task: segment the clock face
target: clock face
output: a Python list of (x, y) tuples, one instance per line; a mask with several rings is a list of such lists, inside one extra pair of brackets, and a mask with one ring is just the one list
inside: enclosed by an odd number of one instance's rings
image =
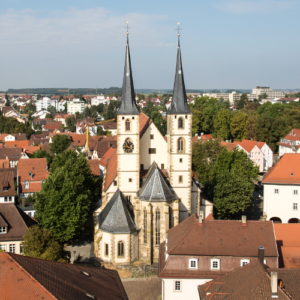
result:
[(130, 139), (126, 139), (123, 145), (123, 148), (124, 152), (129, 153), (133, 152), (134, 148), (134, 146), (132, 142), (131, 143)]

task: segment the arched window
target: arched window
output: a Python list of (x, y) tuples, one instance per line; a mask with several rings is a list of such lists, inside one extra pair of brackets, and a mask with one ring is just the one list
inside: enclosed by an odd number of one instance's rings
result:
[(178, 153), (183, 153), (184, 151), (184, 139), (183, 138), (179, 138), (178, 140), (178, 144), (177, 147)]
[(124, 256), (124, 245), (123, 241), (119, 241), (118, 244), (118, 257), (120, 257)]
[(144, 244), (147, 244), (147, 211), (145, 207), (144, 209), (143, 215), (144, 221), (144, 226), (143, 230), (144, 240)]
[(184, 127), (184, 121), (182, 117), (181, 116), (178, 120), (178, 129), (183, 129)]
[(157, 207), (156, 214), (156, 245), (160, 245), (160, 211)]
[(24, 189), (29, 189), (29, 182), (26, 180), (24, 183)]
[(126, 131), (130, 131), (131, 129), (130, 128), (131, 126), (130, 121), (128, 118), (125, 122), (125, 127)]

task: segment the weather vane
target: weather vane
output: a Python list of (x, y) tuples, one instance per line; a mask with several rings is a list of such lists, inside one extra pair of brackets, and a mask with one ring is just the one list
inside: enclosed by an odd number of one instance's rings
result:
[(177, 23), (178, 27), (179, 28), (174, 29), (178, 31), (178, 36), (180, 36), (180, 30), (182, 30), (179, 25), (180, 25), (180, 22)]
[(126, 21), (127, 25), (125, 28), (127, 29), (127, 36), (129, 33), (128, 29), (130, 29), (129, 24), (128, 26), (129, 21)]

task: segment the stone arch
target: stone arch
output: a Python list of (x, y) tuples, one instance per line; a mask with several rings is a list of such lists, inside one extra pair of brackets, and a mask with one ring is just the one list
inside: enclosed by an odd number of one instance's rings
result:
[(184, 120), (181, 116), (178, 120), (178, 129), (184, 129)]
[(282, 223), (282, 220), (278, 217), (273, 217), (269, 219), (272, 221), (274, 222), (272, 223)]
[(288, 223), (300, 223), (300, 220), (297, 218), (292, 218), (288, 220)]
[(118, 257), (124, 257), (125, 255), (125, 245), (124, 241), (119, 241), (117, 245), (117, 251)]

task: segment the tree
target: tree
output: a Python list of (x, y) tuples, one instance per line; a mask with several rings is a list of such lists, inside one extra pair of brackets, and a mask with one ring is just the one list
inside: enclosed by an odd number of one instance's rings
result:
[(214, 202), (214, 209), (218, 218), (228, 219), (233, 214), (245, 210), (253, 205), (253, 192), (255, 187), (254, 180), (257, 180), (259, 169), (253, 163), (245, 152), (234, 149), (233, 151), (229, 151), (224, 147), (213, 164), (210, 164), (209, 179), (205, 185), (204, 190), (207, 195)]
[(37, 100), (39, 100), (43, 97), (39, 94), (35, 97), (37, 97)]
[(70, 146), (71, 142), (71, 141), (67, 135), (61, 135), (57, 134), (53, 137), (52, 142), (50, 145), (50, 150), (52, 153), (57, 155), (62, 153), (64, 151)]
[(237, 101), (237, 108), (238, 110), (243, 109), (246, 104), (247, 104), (248, 100), (247, 94), (245, 93), (244, 93), (240, 96), (240, 100)]
[(81, 154), (77, 154), (77, 151), (68, 150), (54, 158), (53, 162), (50, 169), (50, 175), (42, 186), (42, 190), (36, 195), (37, 200), (35, 206), (37, 214), (36, 219), (41, 226), (51, 231), (55, 239), (61, 242), (66, 242), (74, 237), (86, 232), (87, 226), (87, 222), (92, 202), (95, 197), (99, 192), (99, 177), (93, 176), (90, 168), (85, 157)]
[(50, 165), (52, 161), (52, 156), (49, 155), (46, 151), (47, 150), (41, 149), (39, 150), (38, 150), (34, 152), (30, 155), (30, 158), (46, 158), (47, 160), (47, 164)]
[(228, 140), (230, 137), (230, 127), (232, 116), (232, 114), (230, 110), (226, 109), (219, 111), (214, 119), (214, 123), (215, 133), (216, 137), (219, 137), (223, 139), (224, 140)]
[(45, 118), (48, 119), (53, 119), (52, 114), (46, 114)]
[(5, 101), (6, 99), (5, 105), (6, 107), (10, 106), (9, 103), (9, 98), (7, 92), (5, 95)]
[(29, 227), (27, 233), (24, 237), (23, 245), (24, 255), (32, 257), (55, 261), (63, 262), (67, 262), (66, 255), (61, 244), (55, 240), (52, 234), (48, 229), (42, 228), (37, 225)]
[(218, 140), (211, 139), (204, 143), (195, 143), (193, 146), (192, 154), (192, 158), (193, 170), (195, 170), (198, 174), (199, 178), (199, 182), (200, 182), (205, 185), (209, 180), (209, 176), (211, 168), (211, 167), (215, 162), (220, 152), (222, 151), (223, 147), (220, 142), (219, 140)]
[(54, 106), (50, 105), (47, 107), (47, 111), (49, 111), (51, 113), (56, 113), (56, 108)]
[(74, 116), (70, 116), (66, 118), (66, 123), (67, 129), (71, 132), (75, 132), (76, 130), (76, 120)]
[(245, 113), (241, 112), (237, 112), (235, 113), (230, 126), (231, 134), (235, 140), (241, 140), (245, 138), (246, 137), (247, 129), (247, 125), (248, 115)]
[(145, 95), (143, 94), (138, 94), (138, 100), (141, 101), (139, 100), (144, 100), (145, 99)]
[(267, 99), (268, 97), (269, 96), (265, 93), (262, 94), (261, 93), (258, 97), (258, 100), (261, 101), (264, 99)]
[(36, 110), (36, 106), (32, 104), (32, 101), (30, 101), (30, 102), (26, 104), (23, 110), (24, 113), (34, 113)]
[(106, 135), (106, 131), (104, 131), (102, 126), (101, 126), (97, 128), (97, 135), (99, 136)]

